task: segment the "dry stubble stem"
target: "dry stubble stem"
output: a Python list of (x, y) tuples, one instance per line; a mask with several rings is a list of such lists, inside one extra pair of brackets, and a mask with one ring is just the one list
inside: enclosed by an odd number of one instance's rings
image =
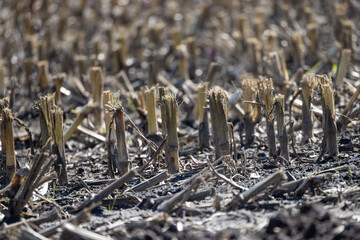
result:
[(39, 74), (38, 72), (39, 77), (39, 81), (40, 89), (42, 92), (47, 90), (48, 86), (49, 86), (48, 82), (49, 76), (49, 65), (48, 61), (44, 60), (45, 61), (40, 61), (38, 64)]
[(177, 111), (176, 98), (175, 96), (170, 94), (171, 95), (166, 95), (163, 99), (163, 103), (165, 108), (166, 118), (166, 125), (168, 133), (168, 138), (166, 148), (166, 157), (168, 168), (169, 173), (175, 173), (179, 172), (179, 147), (177, 131)]
[(102, 73), (102, 71), (100, 67), (91, 67), (90, 70), (90, 79), (92, 91), (92, 95), (93, 103), (97, 105), (97, 106), (94, 110), (94, 122), (96, 127), (101, 127), (103, 118), (102, 117), (102, 95), (104, 84), (104, 79)]
[(2, 110), (1, 136), (2, 142), (2, 148), (5, 149), (6, 159), (6, 167), (9, 175), (8, 175), (10, 179), (11, 179), (16, 169), (16, 159), (14, 142), (13, 133), (13, 117), (10, 109), (6, 108)]
[(89, 113), (93, 111), (94, 107), (94, 105), (92, 104), (87, 104), (81, 111), (77, 117), (74, 121), (72, 125), (68, 128), (64, 135), (64, 142), (68, 141), (77, 128), (81, 123), (87, 116)]
[(163, 98), (167, 95), (169, 94), (169, 92), (168, 88), (164, 87), (159, 87), (159, 98), (161, 113), (161, 123), (162, 133), (164, 136), (166, 135), (168, 131), (167, 132), (166, 121), (166, 113), (165, 106)]
[(302, 91), (301, 89), (302, 110), (302, 129), (304, 136), (304, 141), (306, 142), (312, 139), (314, 135), (313, 134), (313, 121), (312, 100), (312, 91), (313, 93), (312, 86), (312, 79), (310, 78), (304, 78), (301, 83)]
[(210, 106), (210, 110), (211, 120), (213, 135), (213, 139), (215, 146), (216, 158), (220, 158), (222, 156), (231, 154), (230, 153), (229, 132), (227, 122), (226, 96), (224, 92), (220, 91), (213, 90), (209, 92)]
[(334, 93), (330, 83), (324, 83), (320, 85), (321, 89), (322, 96), (323, 114), (323, 128), (325, 141), (328, 154), (335, 156), (338, 155), (338, 145), (336, 137), (337, 137), (337, 129), (335, 119)]
[(158, 130), (157, 120), (156, 109), (156, 89), (155, 87), (151, 87), (149, 90), (148, 87), (145, 91), (145, 99), (147, 112), (148, 130), (148, 134), (157, 134)]
[(208, 83), (206, 82), (204, 83), (200, 83), (198, 86), (198, 91), (199, 111), (200, 116), (199, 135), (199, 148), (201, 149), (205, 148), (209, 148), (210, 145), (209, 140), (210, 138), (209, 133), (208, 112), (206, 108), (206, 103), (208, 92)]
[(276, 153), (276, 141), (274, 125), (274, 117), (272, 113), (273, 103), (274, 94), (273, 93), (273, 84), (271, 79), (265, 79), (260, 82), (260, 84), (263, 98), (265, 106), (266, 128), (269, 152), (269, 156), (274, 156)]
[(129, 160), (127, 146), (126, 138), (125, 123), (123, 108), (119, 105), (117, 109), (115, 112), (115, 118), (116, 130), (115, 128), (117, 141), (118, 157), (118, 161), (117, 165), (122, 175), (126, 174), (129, 170)]
[(53, 127), (53, 133), (55, 142), (58, 152), (58, 158), (56, 162), (55, 163), (55, 168), (58, 174), (59, 179), (59, 183), (60, 185), (64, 185), (68, 183), (68, 179), (66, 166), (65, 149), (63, 133), (63, 112), (60, 108), (56, 108), (52, 111), (53, 121), (52, 125)]
[(286, 159), (287, 160), (289, 160), (288, 143), (288, 137), (287, 135), (285, 122), (284, 105), (285, 103), (283, 94), (276, 97), (275, 104), (275, 109), (277, 125), (278, 134), (278, 138), (280, 145), (280, 155)]

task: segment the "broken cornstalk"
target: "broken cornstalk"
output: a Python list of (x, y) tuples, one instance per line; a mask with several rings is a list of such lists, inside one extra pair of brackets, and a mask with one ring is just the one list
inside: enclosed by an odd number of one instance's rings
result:
[(224, 155), (230, 155), (230, 148), (229, 133), (227, 121), (227, 109), (226, 104), (227, 98), (226, 93), (222, 90), (211, 90), (209, 94), (210, 104), (210, 110), (212, 129), (213, 136), (213, 140), (215, 147), (215, 151), (217, 159)]
[(260, 81), (260, 86), (261, 94), (263, 97), (263, 99), (265, 107), (266, 129), (267, 137), (269, 152), (269, 156), (273, 156), (276, 155), (276, 141), (274, 124), (274, 120), (273, 107), (274, 101), (273, 84), (271, 79), (265, 79)]
[(157, 118), (156, 109), (156, 88), (154, 87), (149, 88), (151, 89), (147, 88), (145, 90), (145, 100), (147, 112), (148, 130), (148, 134), (157, 134), (158, 130)]
[(166, 116), (166, 126), (168, 133), (168, 138), (166, 148), (166, 160), (169, 173), (175, 173), (179, 172), (179, 145), (177, 131), (177, 120), (178, 108), (176, 103), (176, 99), (175, 95), (170, 94), (163, 97), (163, 102), (165, 110)]
[(244, 107), (245, 113), (244, 120), (246, 145), (250, 145), (253, 143), (254, 139), (255, 125), (261, 121), (261, 114), (260, 107), (261, 107), (257, 100), (257, 88), (258, 84), (257, 80), (253, 79), (248, 79), (250, 80), (245, 80), (242, 82), (243, 88), (243, 93)]
[(201, 149), (205, 148), (209, 148), (210, 145), (209, 140), (210, 139), (209, 132), (208, 111), (206, 107), (206, 102), (208, 94), (208, 83), (201, 83), (199, 84), (198, 85), (198, 94), (199, 114), (199, 148)]
[(275, 115), (277, 124), (278, 138), (280, 145), (280, 156), (281, 156), (287, 160), (289, 160), (288, 141), (288, 137), (286, 129), (285, 118), (285, 103), (284, 96), (282, 95), (278, 95), (275, 100)]

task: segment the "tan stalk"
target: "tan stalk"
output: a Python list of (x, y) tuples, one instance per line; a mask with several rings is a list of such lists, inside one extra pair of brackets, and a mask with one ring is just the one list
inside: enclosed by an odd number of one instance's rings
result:
[(129, 170), (129, 158), (128, 154), (126, 136), (125, 125), (124, 112), (123, 108), (119, 103), (115, 108), (114, 116), (115, 120), (116, 130), (117, 148), (118, 152), (118, 160), (116, 163), (117, 167), (118, 167), (121, 174), (122, 175), (126, 174)]
[(60, 107), (56, 107), (51, 111), (52, 117), (52, 127), (53, 125), (52, 133), (55, 144), (57, 151), (57, 155), (58, 157), (56, 162), (55, 163), (55, 169), (58, 175), (59, 183), (60, 185), (64, 185), (68, 183), (68, 179), (66, 165), (65, 151), (65, 147), (63, 133), (63, 112)]
[(258, 76), (261, 72), (261, 43), (255, 38), (248, 38), (247, 40), (248, 52), (249, 58), (250, 68), (254, 75)]
[(299, 68), (303, 68), (304, 64), (303, 44), (303, 41), (302, 36), (300, 32), (294, 32), (291, 37), (292, 45), (292, 54), (294, 63), (293, 64), (293, 69), (296, 70)]
[(216, 160), (222, 156), (230, 154), (230, 146), (229, 133), (227, 121), (227, 109), (226, 104), (227, 98), (226, 93), (222, 90), (212, 90), (209, 92), (210, 108), (211, 123), (212, 125), (213, 139), (215, 146)]
[(177, 131), (177, 120), (178, 108), (176, 103), (176, 99), (175, 95), (170, 94), (163, 97), (163, 102), (166, 115), (166, 126), (168, 133), (168, 138), (166, 148), (166, 159), (169, 173), (173, 174), (179, 172), (179, 145)]
[(275, 116), (277, 124), (278, 139), (280, 144), (280, 156), (281, 156), (287, 160), (289, 160), (288, 142), (288, 138), (286, 129), (285, 118), (285, 106), (284, 96), (282, 95), (278, 95), (275, 99)]
[(167, 95), (169, 94), (169, 89), (166, 87), (159, 87), (159, 100), (161, 112), (161, 123), (162, 133), (164, 137), (166, 135), (168, 131), (167, 132), (166, 121), (166, 113), (165, 106), (163, 102), (163, 98)]
[(278, 37), (277, 32), (273, 30), (269, 30), (268, 37), (268, 46), (269, 52), (274, 52), (278, 51)]
[(174, 28), (172, 31), (174, 45), (176, 48), (179, 44), (180, 46), (181, 40), (181, 29), (179, 28)]
[(336, 73), (335, 84), (338, 87), (342, 85), (344, 79), (348, 69), (349, 63), (350, 65), (351, 55), (351, 50), (349, 49), (342, 49), (341, 52), (338, 63), (338, 68)]
[(264, 103), (265, 107), (266, 127), (267, 138), (269, 151), (269, 155), (272, 156), (276, 155), (276, 141), (274, 125), (274, 117), (273, 112), (274, 96), (273, 83), (271, 79), (264, 79), (260, 81), (259, 80), (260, 89), (260, 93), (263, 98)]
[(13, 116), (10, 109), (6, 108), (5, 107), (2, 111), (1, 118), (2, 118), (1, 123), (1, 131), (2, 149), (4, 150), (6, 157), (6, 167), (9, 175), (8, 175), (10, 180), (14, 174), (16, 170), (16, 158), (14, 142), (13, 129)]
[(48, 61), (44, 60), (39, 62), (38, 63), (38, 72), (39, 80), (40, 90), (43, 92), (47, 90), (49, 86), (49, 65)]
[(209, 135), (208, 110), (207, 112), (206, 106), (206, 102), (208, 94), (208, 83), (206, 82), (198, 84), (198, 95), (199, 115), (199, 123), (200, 121), (199, 128), (199, 148), (201, 149), (205, 148), (209, 148), (210, 145), (209, 140), (210, 136)]
[(143, 88), (141, 88), (140, 91), (138, 91), (136, 92), (138, 101), (138, 108), (139, 108), (144, 112), (146, 112), (146, 108), (145, 99)]
[(179, 70), (181, 78), (185, 80), (189, 79), (188, 64), (187, 60), (188, 56), (188, 54), (185, 46), (183, 45), (179, 45), (177, 48), (177, 53), (179, 61)]
[(311, 54), (315, 54), (317, 52), (318, 46), (318, 25), (315, 23), (311, 23), (307, 25), (307, 35), (311, 42), (310, 48), (310, 52)]
[(102, 99), (103, 97), (103, 105), (104, 113), (105, 127), (106, 135), (108, 135), (110, 127), (110, 124), (112, 120), (111, 107), (113, 104), (113, 95), (111, 91), (109, 89), (108, 91), (104, 91), (103, 94)]
[(313, 134), (313, 117), (312, 102), (313, 94), (314, 82), (314, 78), (315, 77), (307, 75), (301, 82), (301, 89), (302, 111), (302, 129), (304, 137), (304, 142), (308, 142), (308, 141), (313, 139), (314, 135)]
[(266, 61), (264, 61), (268, 75), (272, 76), (274, 86), (276, 86), (280, 93), (285, 94), (287, 93), (288, 89), (289, 76), (286, 67), (285, 58), (284, 60), (284, 55), (278, 52), (270, 52), (267, 57), (263, 59)]
[(247, 18), (246, 14), (239, 14), (238, 17), (238, 22), (239, 30), (241, 35), (242, 49), (246, 49), (246, 40), (249, 36), (248, 22), (248, 16)]
[(354, 23), (350, 20), (343, 20), (341, 23), (341, 39), (342, 47), (346, 49), (354, 50), (353, 45), (353, 35)]
[(97, 128), (101, 127), (103, 122), (102, 113), (102, 94), (104, 86), (104, 79), (102, 73), (102, 71), (100, 67), (91, 67), (90, 70), (90, 79), (92, 91), (92, 95), (93, 103), (97, 106), (94, 110), (94, 124)]
[(83, 108), (76, 118), (72, 124), (66, 131), (64, 135), (64, 142), (68, 141), (77, 128), (86, 117), (93, 111), (95, 107), (94, 104), (87, 104), (87, 105), (83, 107)]
[(327, 153), (333, 156), (339, 155), (338, 154), (337, 132), (337, 128), (335, 118), (335, 108), (334, 95), (334, 91), (332, 87), (331, 81), (327, 75), (321, 75), (316, 77), (319, 80), (322, 99), (323, 113), (323, 121), (324, 141), (326, 144)]
[(51, 119), (51, 111), (55, 106), (55, 93), (52, 94), (48, 94), (40, 98), (39, 102), (38, 107), (40, 122), (40, 124), (41, 146), (45, 146), (46, 143), (51, 135), (52, 135), (51, 130), (52, 132)]
[(151, 89), (147, 88), (145, 90), (145, 99), (147, 112), (148, 130), (148, 134), (157, 134), (158, 130), (157, 118), (156, 109), (156, 88), (154, 87), (149, 88)]
[(56, 102), (59, 106), (61, 103), (61, 88), (66, 78), (66, 73), (61, 73), (53, 77), (53, 81), (55, 86), (56, 94)]
[(242, 82), (243, 88), (243, 98), (244, 102), (243, 104), (243, 108), (245, 112), (244, 120), (245, 132), (245, 144), (248, 145), (252, 144), (254, 140), (254, 136), (255, 128), (256, 124), (260, 122), (261, 118), (261, 107), (259, 103), (258, 102), (257, 95), (257, 91), (258, 81), (255, 79), (247, 79)]

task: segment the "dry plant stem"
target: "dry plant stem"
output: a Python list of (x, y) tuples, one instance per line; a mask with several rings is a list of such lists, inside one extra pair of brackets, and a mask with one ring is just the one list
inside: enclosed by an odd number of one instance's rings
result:
[(62, 227), (62, 234), (60, 235), (60, 239), (79, 239), (98, 240), (110, 240), (114, 238), (104, 236), (99, 234), (74, 225), (70, 223), (64, 223)]
[(95, 197), (86, 201), (80, 206), (79, 205), (78, 211), (79, 211), (95, 203), (95, 204), (100, 202), (115, 190), (121, 187), (127, 182), (133, 178), (134, 178), (137, 173), (136, 168), (133, 169), (129, 171), (118, 179), (114, 181), (109, 185), (98, 193), (98, 194), (94, 196)]
[(174, 194), (169, 200), (165, 201), (159, 205), (158, 210), (160, 211), (169, 212), (178, 204), (182, 204), (186, 202), (189, 198), (191, 194), (192, 191), (197, 189), (197, 188), (203, 180), (201, 177), (196, 177), (191, 183), (191, 184), (184, 189), (178, 193)]
[(315, 23), (309, 23), (307, 26), (307, 34), (311, 42), (310, 49), (310, 53), (315, 55), (318, 48), (318, 25)]
[(179, 70), (181, 78), (185, 80), (188, 79), (189, 79), (188, 64), (188, 54), (185, 47), (186, 46), (180, 45), (177, 50), (178, 54), (179, 62)]
[[(314, 175), (308, 176), (301, 179), (285, 183), (279, 186), (273, 193), (274, 196), (280, 196), (286, 193), (292, 193), (296, 191), (305, 181), (309, 182), (309, 179), (315, 183), (319, 183), (332, 178), (332, 173), (322, 173), (324, 174)], [(304, 187), (301, 188), (304, 190)], [(348, 170), (348, 166), (346, 166), (347, 168)]]
[(22, 239), (27, 240), (49, 240), (49, 238), (47, 238), (38, 233), (34, 230), (32, 228), (26, 227), (28, 228), (23, 227), (23, 230), (22, 228), (21, 233)]
[(220, 158), (222, 156), (230, 154), (229, 131), (228, 129), (227, 120), (226, 95), (224, 91), (220, 90), (213, 90), (209, 92), (210, 106), (210, 110), (212, 129), (213, 135), (213, 139), (215, 146), (216, 158)]
[(169, 89), (165, 87), (159, 87), (159, 99), (161, 114), (161, 122), (162, 134), (165, 136), (167, 133), (166, 120), (165, 103), (164, 105), (163, 100), (164, 96), (169, 94)]
[(273, 101), (274, 97), (272, 80), (270, 79), (265, 79), (260, 82), (260, 88), (262, 92), (263, 99), (265, 107), (266, 127), (267, 138), (269, 151), (269, 156), (275, 156), (276, 152), (276, 141), (274, 123), (274, 116), (272, 112), (273, 108)]
[(293, 152), (295, 155), (297, 160), (301, 162), (303, 162), (299, 155), (297, 154), (295, 146), (294, 128), (294, 121), (292, 119), (292, 106), (295, 99), (301, 94), (301, 90), (297, 90), (293, 95), (291, 100), (289, 104), (289, 110), (290, 128), (291, 146), (292, 146)]
[(5, 149), (6, 159), (6, 168), (8, 175), (9, 179), (13, 179), (12, 178), (16, 170), (16, 159), (14, 142), (13, 131), (13, 117), (10, 109), (6, 108), (2, 110), (1, 119), (2, 117), (1, 124), (1, 132), (2, 148)]
[(77, 71), (78, 77), (79, 77), (81, 81), (83, 86), (84, 86), (87, 91), (90, 91), (88, 82), (86, 82), (85, 78), (87, 74), (88, 70), (87, 57), (82, 55), (80, 56), (75, 56), (75, 63)]
[(161, 182), (162, 181), (166, 180), (169, 176), (166, 170), (162, 172), (149, 179), (144, 181), (133, 187), (132, 186), (132, 191), (138, 192), (139, 191), (143, 191), (150, 187), (154, 186)]
[(165, 135), (163, 140), (160, 144), (160, 145), (152, 155), (149, 161), (145, 164), (138, 170), (138, 174), (141, 175), (150, 164), (154, 161), (156, 161), (159, 156), (159, 155), (166, 144), (167, 143), (168, 135)]
[(148, 134), (157, 134), (158, 130), (157, 118), (156, 109), (156, 88), (154, 87), (149, 88), (151, 89), (146, 88), (145, 93), (145, 99), (147, 112), (148, 130)]
[(349, 121), (348, 117), (352, 118), (351, 114), (352, 115), (357, 116), (356, 111), (352, 111), (353, 107), (354, 107), (354, 103), (360, 94), (360, 84), (357, 88), (355, 93), (354, 93), (349, 101), (345, 107), (341, 116), (339, 120), (338, 121), (339, 131), (344, 131), (346, 128)]
[(55, 144), (57, 151), (58, 160), (55, 163), (55, 168), (58, 175), (59, 183), (61, 185), (65, 185), (68, 183), (68, 179), (66, 165), (65, 150), (65, 146), (63, 136), (63, 111), (59, 108), (55, 108), (52, 112), (53, 121), (52, 123), (53, 129), (53, 133), (52, 133)]
[(51, 111), (55, 106), (55, 94), (48, 94), (40, 98), (39, 104), (38, 108), (40, 121), (41, 139), (41, 146), (44, 146), (51, 135), (52, 134), (51, 119)]
[(90, 206), (86, 208), (82, 208), (82, 210), (76, 214), (76, 215), (69, 218), (62, 222), (61, 222), (54, 226), (52, 226), (39, 232), (41, 234), (44, 236), (48, 237), (52, 235), (57, 233), (58, 228), (62, 227), (64, 223), (71, 223), (75, 225), (78, 225), (85, 222), (89, 222), (91, 217), (91, 213), (90, 215), (91, 210), (99, 206), (101, 204), (99, 203), (95, 204), (91, 204)]
[(112, 127), (114, 126), (110, 126), (111, 120), (112, 119), (111, 108), (110, 106), (113, 105), (113, 95), (111, 91), (109, 89), (108, 91), (104, 91), (102, 96), (103, 100), (104, 117), (105, 123), (106, 136), (108, 136), (110, 127), (114, 128)]
[(6, 93), (6, 85), (5, 81), (6, 69), (4, 66), (0, 66), (0, 98), (4, 98)]
[(62, 73), (60, 74), (59, 74), (53, 77), (54, 85), (55, 85), (56, 95), (56, 101), (57, 105), (60, 105), (61, 103), (61, 88), (66, 78), (66, 73)]
[(206, 103), (208, 92), (208, 84), (207, 82), (205, 83), (200, 83), (198, 86), (198, 94), (199, 114), (200, 119), (199, 117), (200, 122), (199, 129), (199, 148), (201, 149), (210, 147), (210, 141), (209, 143), (210, 138), (209, 129), (208, 115), (208, 111), (206, 107)]
[(216, 73), (220, 70), (220, 66), (219, 64), (215, 62), (211, 62), (208, 72), (206, 76), (206, 81), (208, 84), (208, 88), (211, 88), (213, 84), (215, 77)]
[(337, 129), (335, 119), (334, 92), (329, 82), (325, 83), (324, 81), (320, 86), (321, 90), (323, 110), (323, 124), (324, 138), (326, 145), (327, 153), (333, 156), (339, 155), (338, 154), (338, 148), (337, 137)]
[(218, 173), (214, 167), (209, 160), (208, 163), (211, 169), (217, 177), (223, 180), (236, 188), (241, 190), (242, 191), (248, 190), (248, 189), (237, 184), (237, 183), (223, 175), (223, 174)]
[(299, 32), (294, 32), (291, 37), (293, 49), (293, 57), (294, 61), (293, 68), (295, 70), (301, 68), (303, 68), (304, 64), (304, 55), (302, 50), (303, 46), (303, 42), (301, 33)]
[(168, 133), (168, 138), (166, 148), (166, 159), (169, 173), (173, 174), (179, 172), (179, 147), (177, 131), (177, 116), (178, 110), (176, 102), (176, 98), (174, 95), (168, 94), (170, 95), (166, 95), (163, 99), (163, 103), (165, 108), (166, 118), (166, 125)]
[(100, 67), (91, 67), (90, 70), (90, 79), (92, 91), (92, 95), (93, 103), (97, 105), (97, 106), (94, 110), (94, 123), (97, 128), (101, 128), (103, 119), (102, 116), (102, 94), (104, 86), (104, 79), (102, 73), (102, 71)]
[(118, 160), (116, 164), (119, 170), (122, 175), (127, 173), (129, 170), (129, 158), (128, 154), (126, 137), (125, 124), (124, 113), (123, 108), (119, 105), (118, 105), (114, 115), (116, 128), (115, 130), (116, 132), (117, 145), (118, 155)]
[(245, 142), (246, 145), (250, 145), (252, 144), (254, 140), (254, 136), (255, 128), (256, 124), (260, 122), (261, 118), (260, 105), (256, 104), (251, 104), (253, 103), (257, 103), (257, 90), (256, 92), (258, 82), (254, 79), (255, 80), (244, 80), (242, 84), (243, 86), (243, 90), (244, 94), (243, 97), (245, 104), (244, 102), (245, 117), (244, 115), (245, 137), (246, 141)]
[(55, 158), (49, 155), (46, 151), (52, 139), (49, 139), (40, 152), (37, 153), (34, 159), (30, 170), (28, 175), (13, 199), (11, 200), (9, 208), (10, 214), (19, 215), (23, 208), (30, 198), (33, 192), (39, 185), (43, 176), (48, 172), (48, 170), (55, 159)]
[(156, 76), (157, 78), (156, 74), (157, 75), (155, 67), (155, 63), (154, 62), (150, 62), (149, 65), (149, 86), (150, 88), (154, 86), (156, 86)]
[(278, 49), (278, 36), (276, 32), (277, 31), (271, 30), (269, 30), (268, 37), (268, 46), (269, 52), (276, 52)]
[(31, 77), (33, 73), (33, 60), (30, 58), (25, 58), (24, 61), (25, 79), (25, 85), (28, 89), (28, 97), (30, 97), (31, 99), (32, 94), (31, 90), (32, 86), (32, 81)]
[(40, 61), (38, 64), (38, 70), (39, 80), (40, 90), (43, 92), (47, 90), (49, 86), (49, 82), (48, 84), (49, 78), (49, 65), (48, 61), (44, 60), (45, 61)]
[(288, 143), (288, 138), (286, 130), (285, 119), (285, 112), (284, 114), (285, 108), (284, 104), (285, 106), (284, 96), (280, 95), (276, 97), (275, 104), (275, 116), (277, 123), (278, 138), (280, 145), (280, 155), (287, 160), (289, 160)]
[(313, 86), (313, 81), (311, 77), (305, 77), (301, 82), (301, 89), (302, 111), (302, 124), (301, 122), (304, 138), (304, 142), (308, 142), (308, 141), (313, 139), (314, 138), (313, 131), (313, 112), (312, 108)]
[(279, 185), (283, 179), (286, 179), (284, 169), (280, 169), (262, 181), (254, 185), (254, 186), (242, 193), (237, 197), (227, 204), (227, 209), (230, 210), (237, 206), (242, 207), (252, 198), (260, 193), (265, 190), (270, 188), (270, 186), (275, 187)]
[(342, 49), (338, 63), (338, 68), (336, 73), (335, 84), (335, 85), (339, 87), (340, 86), (343, 84), (343, 81), (347, 72), (349, 64), (350, 64), (351, 56), (351, 50), (349, 49)]
[(261, 69), (261, 57), (262, 59), (261, 52), (261, 43), (255, 38), (248, 38), (247, 41), (248, 50), (250, 67), (251, 71), (256, 76), (260, 74), (261, 74), (262, 70)]
[(92, 104), (87, 104), (87, 105), (83, 107), (83, 108), (72, 124), (66, 131), (64, 135), (64, 142), (68, 141), (74, 132), (75, 132), (77, 128), (81, 123), (88, 115), (89, 113), (93, 111), (94, 107), (94, 105)]

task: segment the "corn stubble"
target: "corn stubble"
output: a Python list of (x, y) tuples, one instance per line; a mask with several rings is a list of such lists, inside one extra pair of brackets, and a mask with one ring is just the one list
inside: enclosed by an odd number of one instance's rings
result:
[(171, 174), (179, 172), (180, 168), (179, 167), (179, 144), (177, 130), (177, 119), (178, 109), (175, 95), (169, 94), (164, 96), (162, 100), (164, 105), (165, 115), (165, 121), (168, 137), (166, 145), (166, 160), (168, 171)]
[(216, 160), (222, 156), (230, 154), (230, 150), (229, 133), (227, 121), (227, 109), (226, 104), (227, 98), (226, 93), (222, 90), (216, 90), (216, 89), (209, 92), (210, 111), (211, 121), (211, 125), (213, 137), (213, 141), (215, 146), (215, 150)]

